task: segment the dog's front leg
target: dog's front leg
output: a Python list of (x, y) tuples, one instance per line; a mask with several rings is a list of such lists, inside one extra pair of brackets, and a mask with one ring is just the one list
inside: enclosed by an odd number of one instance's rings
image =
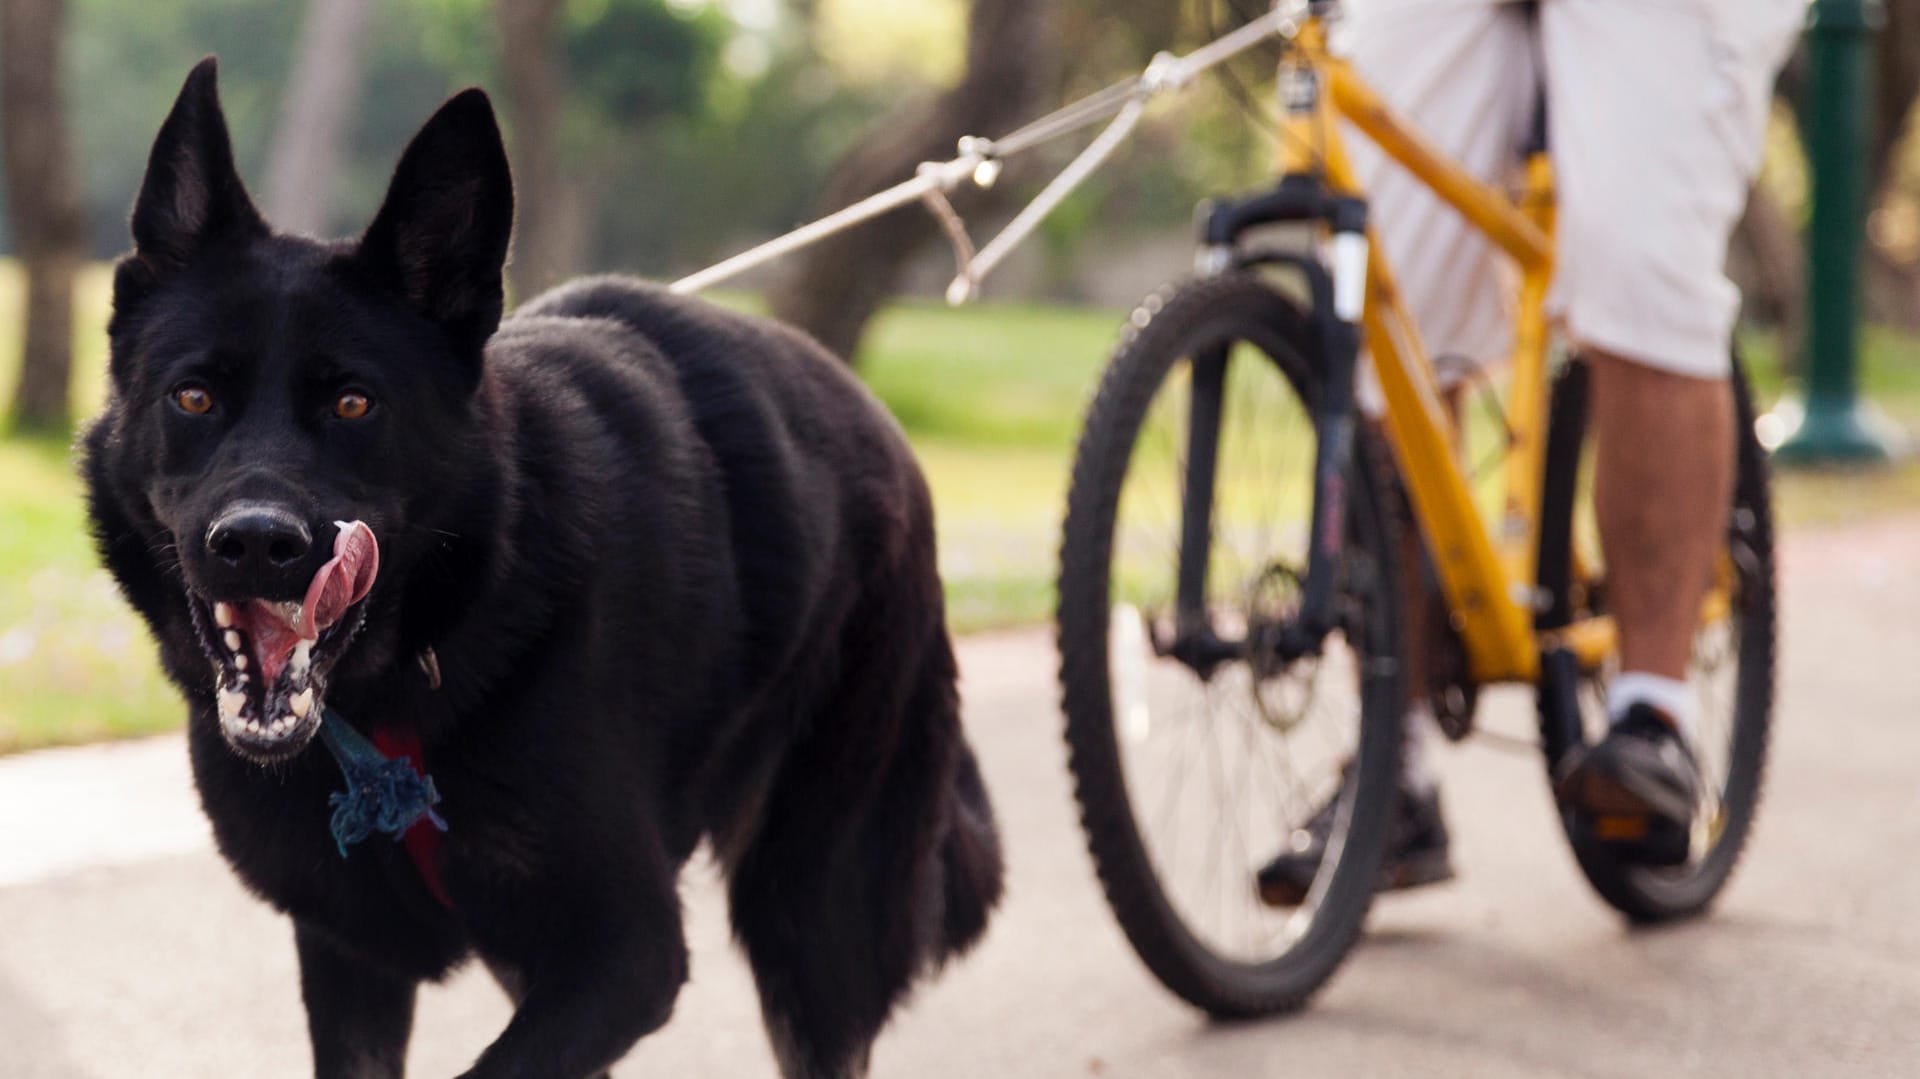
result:
[(509, 1026), (461, 1079), (583, 1079), (603, 1073), (642, 1037), (665, 1024), (687, 972), (687, 955), (676, 910), (661, 911), (617, 939), (584, 940), (578, 952), (545, 958), (520, 990), (519, 978), (511, 973), (502, 981), (519, 1002)]
[(402, 1079), (414, 1008), (417, 983), (394, 976), (343, 951), (313, 931), (296, 923), (295, 934), (316, 1079)]

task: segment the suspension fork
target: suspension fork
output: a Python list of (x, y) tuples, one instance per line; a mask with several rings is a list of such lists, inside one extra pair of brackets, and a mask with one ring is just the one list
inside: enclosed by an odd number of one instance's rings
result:
[[(1317, 389), (1313, 404), (1316, 452), (1307, 567), (1299, 612), (1260, 645), (1283, 661), (1316, 652), (1335, 623), (1334, 597), (1343, 549), (1357, 415), (1355, 384), (1360, 336), (1358, 323), (1364, 304), (1368, 259), (1365, 203), (1358, 199), (1328, 196), (1322, 189), (1285, 182), (1275, 192), (1245, 203), (1217, 207), (1209, 217), (1203, 263), (1211, 257), (1217, 266), (1285, 263), (1301, 271), (1312, 300)], [(1211, 627), (1206, 604), (1220, 433), (1231, 342), (1219, 342), (1196, 351), (1192, 364), (1176, 600), (1176, 636), (1168, 651), (1205, 676), (1213, 666), (1241, 654), (1245, 643), (1221, 641)], [(1257, 252), (1226, 259), (1234, 236), (1251, 224), (1290, 219), (1321, 219), (1331, 227), (1330, 266), (1293, 252)]]
[(1315, 405), (1316, 457), (1308, 565), (1300, 610), (1279, 643), (1283, 659), (1316, 651), (1334, 625), (1333, 600), (1345, 539), (1349, 483), (1353, 475), (1355, 432), (1358, 415), (1355, 389), (1360, 337), (1359, 322), (1365, 305), (1368, 255), (1365, 202), (1354, 198), (1330, 198), (1326, 216), (1331, 227), (1330, 268), (1317, 268), (1313, 311), (1319, 344), (1320, 391)]
[(1191, 361), (1188, 441), (1182, 499), (1182, 523), (1177, 585), (1176, 634), (1182, 640), (1212, 635), (1206, 609), (1207, 577), (1210, 559), (1213, 508), (1226, 370), (1232, 342), (1221, 342), (1197, 351)]

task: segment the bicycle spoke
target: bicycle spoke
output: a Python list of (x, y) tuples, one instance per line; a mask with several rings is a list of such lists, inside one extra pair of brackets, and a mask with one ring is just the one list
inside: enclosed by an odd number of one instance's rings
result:
[[(1253, 872), (1313, 815), (1328, 784), (1307, 772), (1336, 772), (1354, 747), (1340, 742), (1358, 715), (1318, 688), (1321, 682), (1358, 677), (1351, 665), (1304, 662), (1259, 682), (1244, 662), (1227, 663), (1202, 680), (1171, 658), (1145, 655), (1145, 696), (1150, 734), (1121, 740), (1128, 783), (1139, 784), (1142, 840), (1169, 883), (1168, 898), (1210, 948), (1249, 958), (1265, 955), (1299, 917), (1258, 904)], [(1293, 520), (1310, 500), (1311, 425), (1277, 365), (1242, 341), (1198, 350), (1199, 362), (1181, 360), (1147, 408), (1121, 495), (1113, 549), (1113, 594), (1152, 612), (1156, 640), (1179, 624), (1174, 614), (1183, 545), (1206, 539), (1205, 555), (1185, 563), (1188, 573), (1205, 568), (1205, 588), (1190, 575), (1185, 586), (1199, 592), (1207, 625), (1230, 640), (1242, 638), (1258, 619), (1281, 617), (1294, 598), (1287, 579), (1268, 577), (1277, 565), (1303, 570), (1305, 535)], [(1194, 374), (1217, 364), (1218, 419), (1206, 411), (1207, 382)], [(1191, 495), (1209, 506), (1207, 521), (1189, 521), (1183, 509)], [(1210, 462), (1194, 429), (1195, 421), (1215, 426)], [(1302, 743), (1291, 729), (1303, 725), (1319, 728)]]
[[(1060, 640), (1067, 733), (1082, 818), (1111, 905), (1130, 942), (1156, 976), (1185, 999), (1220, 1015), (1262, 1012), (1295, 1005), (1322, 982), (1357, 934), (1369, 898), (1392, 786), (1385, 725), (1400, 688), (1395, 671), (1384, 682), (1352, 657), (1346, 618), (1313, 657), (1283, 664), (1277, 647), (1298, 605), (1306, 568), (1315, 443), (1310, 410), (1315, 330), (1293, 299), (1254, 274), (1236, 271), (1172, 291), (1125, 339), (1101, 383), (1076, 458), (1061, 560)], [(1323, 865), (1298, 870), (1305, 897), (1262, 888), (1259, 875), (1300, 828), (1319, 828), (1335, 821)], [(1350, 487), (1355, 526), (1348, 556), (1391, 550), (1373, 474)], [(1380, 620), (1364, 630), (1390, 644)]]

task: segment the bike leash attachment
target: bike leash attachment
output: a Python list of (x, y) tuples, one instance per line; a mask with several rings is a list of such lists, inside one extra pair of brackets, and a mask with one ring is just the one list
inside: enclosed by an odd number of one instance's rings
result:
[[(1185, 55), (1158, 54), (1139, 76), (1116, 84), (1048, 114), (998, 139), (970, 136), (960, 139), (954, 159), (920, 164), (912, 178), (670, 284), (670, 291), (683, 294), (698, 292), (918, 200), (934, 214), (955, 252), (957, 272), (947, 291), (948, 302), (958, 306), (976, 297), (986, 276), (1113, 153), (1136, 128), (1149, 102), (1162, 94), (1186, 88), (1200, 74), (1289, 30), (1297, 17), (1278, 8)], [(1112, 118), (1110, 124), (977, 254), (962, 220), (947, 197), (967, 182), (983, 190), (996, 183), (1005, 159)]]

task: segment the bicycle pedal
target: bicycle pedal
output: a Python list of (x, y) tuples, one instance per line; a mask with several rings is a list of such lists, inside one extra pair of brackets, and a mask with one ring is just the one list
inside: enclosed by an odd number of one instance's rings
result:
[(1646, 840), (1653, 822), (1645, 816), (1603, 815), (1593, 819), (1592, 828), (1595, 839), (1609, 843), (1638, 842)]
[(1591, 814), (1574, 812), (1572, 823), (1579, 838), (1603, 848), (1621, 860), (1652, 867), (1670, 867), (1683, 865), (1688, 861), (1691, 844), (1690, 830), (1681, 823), (1647, 815), (1607, 814)]

